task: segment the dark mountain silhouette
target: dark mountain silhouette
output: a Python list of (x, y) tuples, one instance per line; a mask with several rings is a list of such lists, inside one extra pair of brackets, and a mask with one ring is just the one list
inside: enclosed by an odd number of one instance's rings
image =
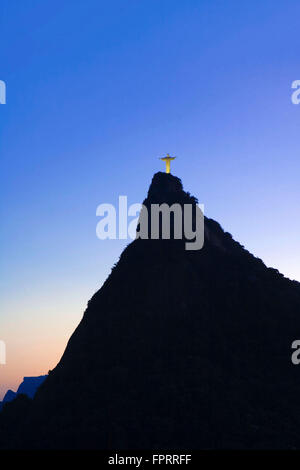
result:
[(22, 382), (18, 388), (17, 392), (11, 391), (13, 390), (8, 390), (5, 395), (2, 402), (0, 402), (0, 410), (1, 410), (4, 404), (13, 401), (18, 395), (23, 394), (29, 397), (29, 398), (33, 398), (38, 388), (43, 382), (47, 376), (45, 375), (41, 375), (43, 376), (33, 377), (24, 377)]
[[(213, 220), (205, 218), (205, 245), (200, 251), (186, 251), (182, 240), (134, 240), (122, 253), (119, 261), (102, 287), (91, 299), (80, 323), (71, 338), (61, 360), (39, 389), (33, 401), (14, 400), (0, 416), (2, 447), (135, 449), (270, 448), (289, 448), (300, 447), (299, 437), (300, 407), (299, 403), (300, 371), (291, 361), (291, 343), (300, 336), (300, 285), (283, 277), (277, 270), (268, 268), (239, 244)], [(181, 180), (169, 174), (157, 173), (153, 178), (145, 203), (191, 203), (195, 206), (196, 200), (183, 190)]]

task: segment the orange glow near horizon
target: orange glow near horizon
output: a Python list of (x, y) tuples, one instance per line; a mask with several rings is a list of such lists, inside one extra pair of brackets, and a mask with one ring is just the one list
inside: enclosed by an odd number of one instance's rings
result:
[(37, 376), (46, 374), (57, 365), (66, 347), (68, 341), (83, 315), (84, 307), (78, 297), (74, 298), (69, 291), (69, 299), (73, 300), (67, 305), (66, 293), (59, 292), (55, 298), (21, 298), (13, 301), (5, 306), (6, 317), (1, 320), (1, 339), (6, 343), (6, 365), (0, 365), (0, 402), (8, 389), (16, 391), (25, 376)]

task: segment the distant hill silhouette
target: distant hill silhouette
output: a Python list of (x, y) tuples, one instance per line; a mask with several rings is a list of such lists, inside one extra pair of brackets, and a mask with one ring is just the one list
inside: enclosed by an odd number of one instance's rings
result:
[(1, 410), (4, 404), (12, 401), (16, 398), (17, 394), (17, 393), (9, 389), (6, 393), (4, 397), (2, 402), (0, 402), (0, 410)]
[(13, 390), (8, 390), (5, 395), (2, 402), (0, 402), (0, 410), (1, 410), (4, 404), (13, 401), (18, 395), (23, 394), (30, 398), (33, 398), (37, 390), (37, 389), (43, 382), (47, 376), (45, 375), (41, 375), (43, 376), (33, 377), (24, 377), (22, 382), (18, 388), (17, 392), (11, 391)]
[[(200, 251), (186, 251), (181, 240), (134, 240), (122, 253), (119, 261), (102, 287), (90, 300), (81, 322), (70, 339), (61, 360), (39, 389), (33, 401), (16, 400), (0, 416), (0, 441), (3, 447), (56, 448), (151, 449), (254, 448), (299, 448), (300, 400), (300, 370), (291, 363), (291, 343), (300, 336), (300, 284), (283, 277), (277, 270), (268, 268), (239, 244), (215, 221), (205, 218), (205, 245)], [(196, 203), (195, 199), (183, 190), (181, 181), (170, 174), (156, 173), (153, 178), (145, 203)]]
[(47, 376), (48, 375), (40, 375), (42, 376), (32, 377), (24, 377), (22, 382), (18, 388), (17, 393), (17, 395), (22, 394), (26, 394), (29, 398), (33, 398), (38, 388), (45, 380)]

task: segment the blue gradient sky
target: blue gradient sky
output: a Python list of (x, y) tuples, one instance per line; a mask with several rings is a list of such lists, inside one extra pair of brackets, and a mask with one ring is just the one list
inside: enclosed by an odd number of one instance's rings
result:
[(7, 84), (7, 105), (0, 105), (1, 198), (1, 287), (0, 338), (7, 343), (7, 365), (0, 367), (0, 398), (8, 387), (15, 388), (23, 376), (46, 373), (59, 360), (68, 338), (80, 319), (88, 299), (102, 284), (127, 241), (101, 241), (96, 238), (96, 206), (103, 202), (116, 203), (119, 195), (127, 195), (129, 203), (142, 202), (154, 172), (164, 169), (157, 157), (166, 152), (180, 156), (173, 164), (173, 173), (182, 178), (184, 187), (205, 204), (206, 215), (219, 221), (224, 228), (269, 266), (275, 267), (291, 278), (300, 280), (299, 149), (300, 106), (291, 104), (291, 82), (300, 78), (299, 43), (300, 1), (253, 0), (249, 2), (205, 0), (132, 0), (128, 1), (64, 0), (2, 0), (0, 14), (0, 78)]

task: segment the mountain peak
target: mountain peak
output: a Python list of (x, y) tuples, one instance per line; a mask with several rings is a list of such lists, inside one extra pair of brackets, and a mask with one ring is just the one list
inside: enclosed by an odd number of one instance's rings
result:
[[(200, 251), (187, 251), (172, 240), (135, 240), (126, 247), (105, 283), (89, 302), (81, 322), (73, 334), (59, 363), (39, 388), (33, 401), (25, 411), (27, 421), (20, 421), (15, 438), (17, 447), (126, 449), (251, 448), (299, 447), (300, 439), (297, 431), (300, 412), (297, 400), (299, 375), (290, 359), (290, 345), (299, 327), (300, 287), (271, 270), (247, 251), (214, 221), (205, 218), (205, 243)], [(196, 198), (183, 190), (180, 178), (160, 172), (154, 175), (144, 204), (196, 202)], [(30, 423), (30, 432), (25, 432)]]
[(190, 196), (190, 194), (184, 191), (181, 179), (169, 173), (157, 172), (153, 176), (148, 192), (147, 197), (144, 202), (145, 205), (152, 203), (166, 203), (170, 204), (178, 202), (179, 203), (193, 203), (197, 202), (196, 198)]

